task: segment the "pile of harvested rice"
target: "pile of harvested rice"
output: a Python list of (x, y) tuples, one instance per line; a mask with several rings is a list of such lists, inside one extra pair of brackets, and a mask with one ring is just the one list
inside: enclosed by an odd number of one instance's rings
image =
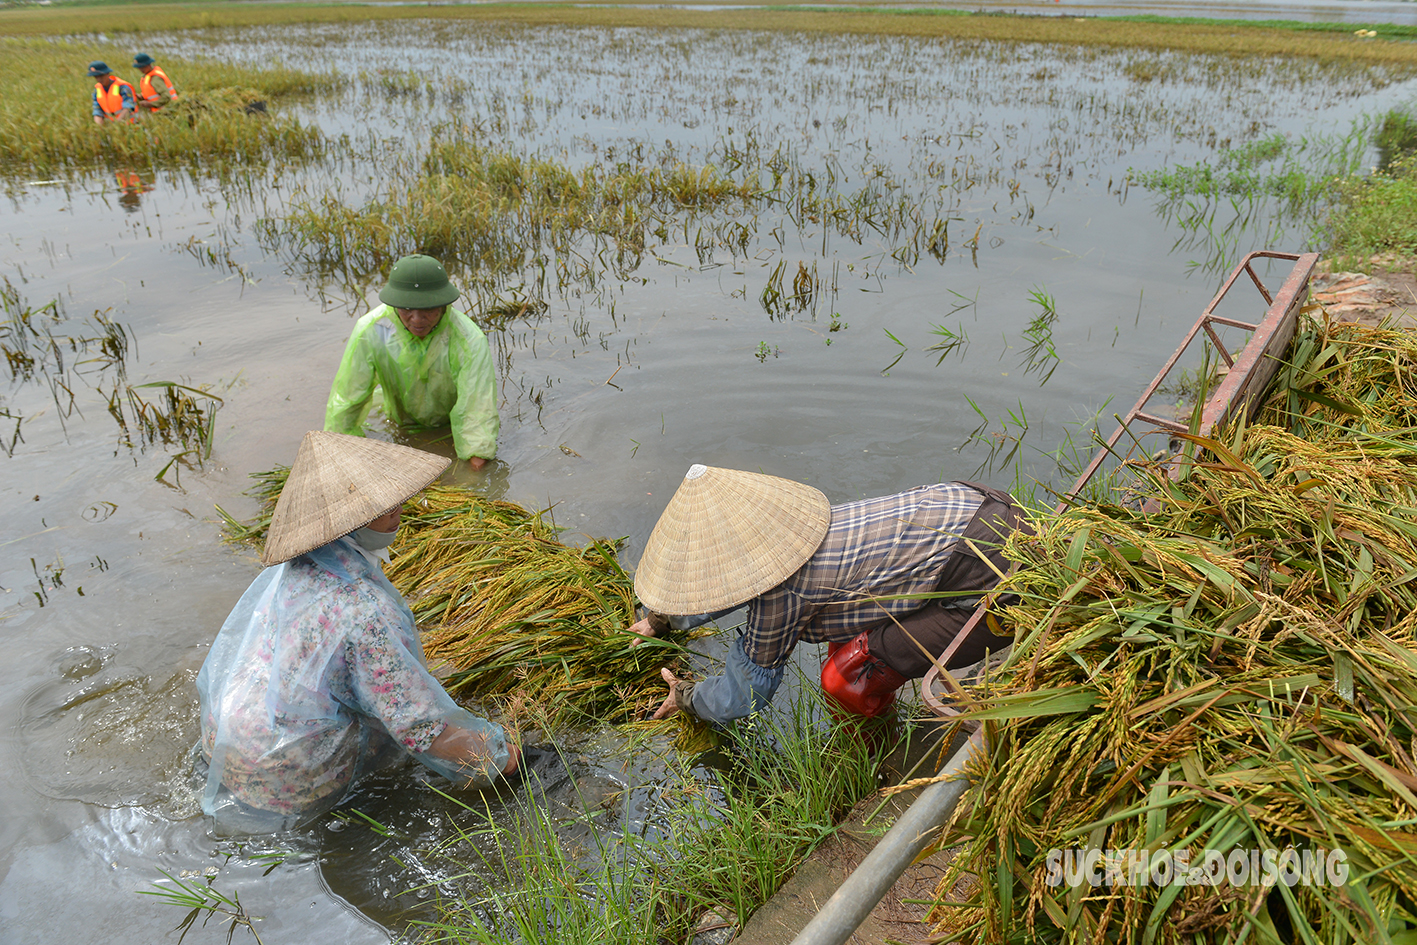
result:
[[(1400, 331), (1307, 324), (1255, 422), (1208, 439), (1180, 482), (1167, 482), (1160, 468), (1132, 468), (1150, 479), (1161, 508), (1150, 514), (1098, 500), (1036, 519), (1037, 537), (1012, 540), (1009, 553), (1024, 566), (1008, 583), (1024, 599), (1007, 613), (1017, 642), (1005, 666), (976, 695), (988, 742), (975, 784), (941, 843), (965, 847), (938, 889), (939, 942), (1417, 942), (1417, 530), (1417, 335)], [(947, 893), (964, 870), (982, 880), (965, 903), (950, 903)]]
[(541, 517), (512, 503), (488, 500), (462, 489), (431, 486), (408, 505), (387, 575), (407, 599), (421, 628), (429, 662), (444, 662), (457, 670), (447, 680), (450, 691), (478, 697), (524, 698), (545, 708), (553, 718), (586, 717), (614, 722), (642, 717), (664, 698), (664, 688), (657, 669), (683, 652), (672, 636), (646, 640), (626, 630), (634, 618), (633, 582), (614, 559), (615, 543), (597, 539), (581, 550), (561, 544)]
[[(684, 653), (675, 635), (645, 640), (626, 631), (634, 616), (633, 585), (614, 557), (618, 541), (594, 540), (581, 549), (558, 542), (555, 529), (538, 515), (509, 502), (489, 500), (466, 489), (434, 485), (408, 502), (386, 574), (408, 601), (418, 623), (430, 665), (452, 670), (445, 683), (459, 697), (538, 706), (552, 722), (592, 719), (616, 722), (642, 718), (663, 699), (665, 690), (657, 671)], [(257, 483), (250, 493), (264, 502), (262, 514), (244, 525), (219, 508), (230, 538), (259, 544), (264, 538), (271, 513), (289, 470), (279, 467), (253, 476)]]

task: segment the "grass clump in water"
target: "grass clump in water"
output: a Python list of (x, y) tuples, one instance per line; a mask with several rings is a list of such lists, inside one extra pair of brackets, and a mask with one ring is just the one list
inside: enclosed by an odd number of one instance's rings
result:
[(461, 270), (485, 286), (518, 272), (551, 251), (561, 285), (575, 281), (573, 248), (585, 237), (608, 249), (617, 271), (626, 273), (639, 265), (650, 230), (678, 212), (703, 210), (753, 199), (758, 186), (755, 178), (733, 179), (710, 166), (696, 167), (680, 162), (604, 165), (597, 163), (576, 170), (551, 159), (503, 151), (468, 138), (466, 129), (455, 128), (435, 140), (417, 172), (402, 176), (359, 208), (347, 206), (334, 192), (295, 202), (285, 219), (260, 221), (260, 235), (269, 248), (283, 245), (321, 276), (340, 276), (351, 282), (365, 281), (408, 252), (422, 252), (440, 258), (451, 271)]
[(1379, 152), (1379, 168), (1387, 169), (1396, 161), (1417, 151), (1417, 117), (1405, 110), (1393, 109), (1384, 116), (1374, 136), (1374, 142)]
[(1373, 131), (1372, 140), (1379, 152), (1380, 164), (1368, 177), (1349, 176), (1335, 185), (1338, 199), (1328, 219), (1331, 253), (1342, 258), (1369, 257), (1380, 254), (1417, 255), (1417, 117), (1405, 110), (1394, 109), (1388, 112)]
[(1405, 256), (1417, 255), (1417, 154), (1397, 159), (1386, 171), (1378, 171), (1369, 178), (1345, 182), (1340, 189), (1343, 201), (1331, 217), (1331, 250), (1335, 255), (1363, 257), (1383, 253), (1395, 253)]
[(106, 60), (119, 76), (137, 85), (138, 71), (126, 67), (132, 51), (118, 46), (0, 38), (0, 172), (7, 175), (52, 174), (58, 171), (117, 163), (141, 169), (154, 166), (264, 162), (272, 159), (307, 160), (323, 153), (323, 134), (294, 120), (250, 107), (254, 103), (335, 87), (336, 77), (280, 68), (250, 69), (234, 65), (163, 57), (162, 65), (177, 85), (179, 101), (134, 124), (110, 123), (95, 125), (90, 111), (94, 80), (84, 74), (89, 60)]
[(804, 686), (796, 703), (736, 725), (730, 737), (731, 759), (726, 770), (694, 769), (685, 761), (672, 762), (666, 780), (655, 786), (654, 810), (630, 816), (629, 788), (622, 794), (627, 812), (621, 823), (646, 822), (645, 834), (596, 835), (580, 850), (559, 835), (549, 812), (530, 804), (515, 823), (460, 829), (440, 849), (458, 866), (458, 851), (478, 851), (481, 863), (462, 862), (464, 875), (491, 873), (501, 879), (496, 887), (440, 901), (440, 920), (430, 925), (431, 940), (465, 943), (521, 943), (610, 942), (635, 945), (687, 940), (710, 912), (727, 924), (740, 926), (786, 882), (808, 855), (835, 831), (835, 825), (854, 804), (876, 789), (881, 753), (856, 725), (820, 725), (823, 710), (811, 686)]
[[(939, 886), (942, 941), (1080, 940), (1133, 942), (1354, 942), (1379, 940), (1374, 929), (1404, 941), (1417, 932), (1417, 833), (1417, 765), (1410, 750), (1417, 731), (1410, 709), (1417, 697), (1417, 593), (1409, 583), (1417, 565), (1417, 383), (1417, 341), (1406, 331), (1308, 324), (1254, 424), (1193, 442), (1204, 450), (1176, 482), (1147, 467), (1160, 508), (1150, 515), (1101, 500), (1035, 518), (1036, 538), (1011, 540), (1009, 552), (1026, 566), (1008, 581), (1023, 601), (1005, 614), (1017, 641), (1006, 664), (967, 714), (983, 720), (989, 749), (975, 766), (976, 789), (941, 844), (964, 843), (958, 866)], [(1069, 884), (1050, 854), (1079, 848), (1146, 851), (1144, 863), (1185, 863), (1195, 868), (1240, 850), (1296, 851), (1311, 864), (1321, 850), (1320, 883), (1203, 881), (1183, 866), (1191, 883)], [(946, 902), (947, 891), (963, 870), (988, 877), (964, 903)], [(1347, 882), (1333, 885), (1334, 850), (1341, 850)]]

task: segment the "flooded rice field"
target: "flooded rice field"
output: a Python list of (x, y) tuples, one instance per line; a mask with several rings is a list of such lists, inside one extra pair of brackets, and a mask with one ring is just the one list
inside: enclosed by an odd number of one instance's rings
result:
[[(0, 252), (7, 375), (0, 392), (5, 518), (0, 624), (13, 670), (1, 686), (0, 924), (6, 941), (165, 941), (182, 912), (138, 895), (165, 871), (238, 892), (266, 941), (380, 942), (408, 932), (408, 902), (450, 893), (451, 868), (424, 857), (461, 813), (408, 768), (374, 779), (352, 813), (276, 842), (235, 843), (210, 837), (191, 788), (197, 670), (222, 619), (259, 568), (251, 551), (222, 544), (215, 505), (248, 517), (248, 474), (290, 461), (304, 431), (317, 428), (348, 331), (393, 258), (418, 250), (440, 255), (494, 345), (500, 376), (502, 433), (496, 462), (451, 480), (552, 514), (569, 536), (628, 536), (620, 558), (630, 566), (688, 465), (699, 461), (809, 481), (838, 502), (956, 477), (1035, 489), (1069, 479), (1073, 444), (1131, 403), (1244, 251), (1322, 247), (1322, 200), (1290, 198), (1266, 182), (1291, 172), (1318, 179), (1371, 165), (1370, 119), (1412, 99), (1412, 80), (1377, 68), (1126, 51), (793, 34), (483, 26), (415, 22), (283, 29), (278, 37), (202, 32), (142, 37), (152, 54), (338, 73), (334, 92), (276, 106), (322, 136), (314, 159), (14, 175), (6, 179)], [(677, 762), (667, 734), (565, 733), (530, 759), (540, 785), (488, 797), (492, 813), (521, 804), (556, 811), (559, 833), (589, 848), (608, 835), (654, 833), (656, 804)], [(1140, 186), (1142, 174), (1198, 165), (1254, 169), (1251, 186), (1216, 197)], [(215, 941), (227, 931), (215, 921), (188, 941)], [(74, 80), (75, 109), (87, 109), (87, 83)], [(445, 437), (413, 442), (450, 454)]]

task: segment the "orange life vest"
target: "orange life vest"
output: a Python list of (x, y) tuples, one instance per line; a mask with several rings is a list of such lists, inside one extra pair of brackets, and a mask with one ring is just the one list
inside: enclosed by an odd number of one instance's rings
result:
[(135, 108), (136, 106), (136, 95), (131, 85), (124, 80), (116, 77), (106, 90), (101, 83), (95, 83), (95, 93), (100, 109), (108, 115), (113, 116), (119, 115), (124, 107), (121, 89), (127, 87)]
[[(142, 99), (150, 109), (157, 110), (166, 102), (164, 93), (170, 90), (173, 102), (178, 98), (174, 85), (170, 79), (160, 67), (154, 66), (150, 71), (142, 75), (139, 87)], [(154, 76), (161, 78), (168, 88), (161, 94), (155, 88), (152, 81)], [(154, 103), (152, 99), (160, 99)]]

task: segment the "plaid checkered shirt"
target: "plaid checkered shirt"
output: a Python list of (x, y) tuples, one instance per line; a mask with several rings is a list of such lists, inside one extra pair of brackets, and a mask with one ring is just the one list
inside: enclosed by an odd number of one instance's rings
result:
[(874, 600), (878, 597), (935, 592), (940, 575), (961, 534), (983, 502), (983, 494), (961, 483), (920, 486), (902, 493), (832, 506), (830, 526), (819, 548), (802, 567), (782, 583), (747, 604), (748, 615), (743, 647), (754, 664), (771, 669), (784, 665), (798, 641), (831, 642), (850, 640), (868, 627), (921, 608), (925, 600)]

